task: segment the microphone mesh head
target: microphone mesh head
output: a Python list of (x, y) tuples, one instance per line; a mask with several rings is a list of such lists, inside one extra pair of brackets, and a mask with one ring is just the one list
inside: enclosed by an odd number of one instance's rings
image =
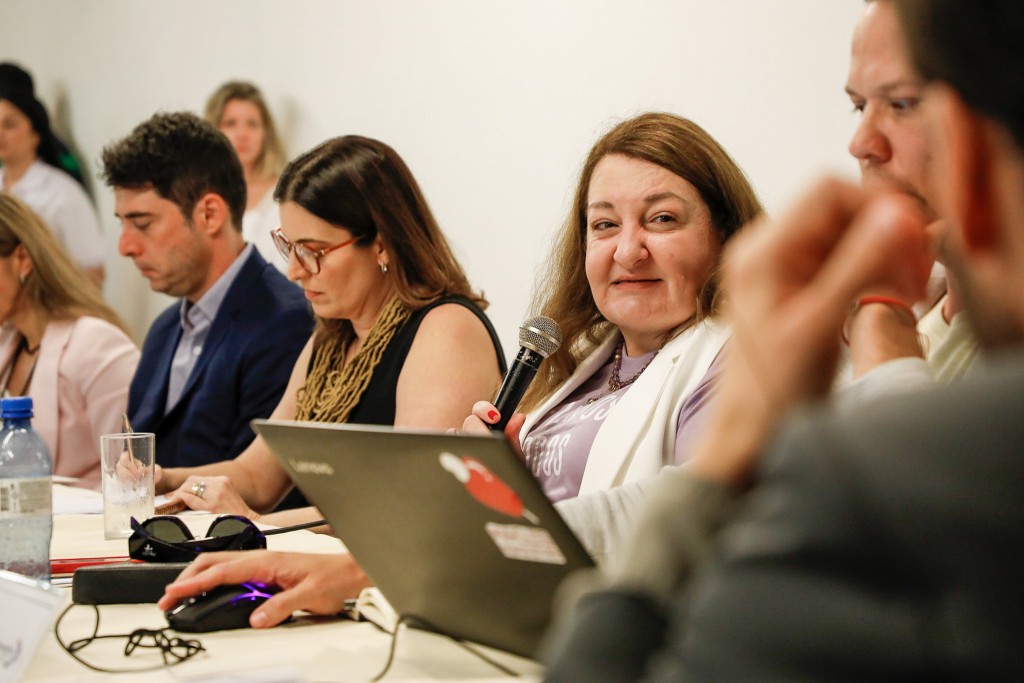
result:
[(543, 316), (536, 316), (523, 322), (519, 329), (519, 344), (535, 351), (545, 358), (556, 352), (561, 343), (562, 339), (560, 327), (553, 319)]

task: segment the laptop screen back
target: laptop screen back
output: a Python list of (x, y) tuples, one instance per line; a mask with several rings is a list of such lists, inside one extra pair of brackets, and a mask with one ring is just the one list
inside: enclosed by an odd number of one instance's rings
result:
[(398, 613), (413, 616), (447, 634), (531, 657), (550, 619), (552, 598), (557, 586), (571, 572), (594, 564), (505, 439), (501, 435), (473, 436), (399, 430), (384, 427), (267, 421), (254, 421), (254, 426), (300, 489), (321, 511), (360, 564)]

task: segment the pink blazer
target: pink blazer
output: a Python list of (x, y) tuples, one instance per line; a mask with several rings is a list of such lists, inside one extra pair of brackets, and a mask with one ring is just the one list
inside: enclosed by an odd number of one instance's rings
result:
[[(94, 317), (83, 317), (73, 321), (56, 321), (48, 324), (41, 342), (39, 355), (28, 390), (34, 405), (33, 425), (51, 450), (55, 475), (80, 478), (79, 486), (97, 488), (100, 480), (99, 435), (121, 432), (121, 415), (126, 409), (129, 386), (140, 354), (133, 341), (114, 325)], [(19, 336), (13, 329), (5, 328), (0, 334), (0, 358), (8, 362), (15, 352)]]

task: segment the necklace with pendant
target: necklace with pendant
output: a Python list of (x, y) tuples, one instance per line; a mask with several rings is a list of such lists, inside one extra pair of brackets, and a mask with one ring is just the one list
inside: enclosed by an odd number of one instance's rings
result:
[(607, 393), (590, 398), (586, 403), (591, 404), (607, 395), (629, 386), (636, 381), (652, 362), (657, 355), (656, 351), (647, 362), (631, 377), (624, 381), (620, 379), (620, 375), (622, 362), (622, 358), (624, 351), (624, 340), (620, 340), (616, 348), (613, 361), (611, 373), (607, 383)]

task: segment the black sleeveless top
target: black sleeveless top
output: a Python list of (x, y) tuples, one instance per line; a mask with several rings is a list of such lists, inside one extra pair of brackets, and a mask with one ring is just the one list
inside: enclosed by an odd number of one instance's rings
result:
[(359, 402), (353, 409), (347, 421), (352, 424), (393, 425), (396, 411), (396, 392), (398, 379), (414, 340), (424, 317), (433, 309), (444, 304), (455, 303), (468, 308), (484, 325), (493, 343), (501, 374), (506, 373), (506, 365), (500, 342), (493, 327), (484, 312), (473, 301), (461, 296), (448, 296), (439, 299), (412, 313), (403, 326), (395, 333), (372, 374), (369, 382)]
[[(405, 323), (393, 336), (372, 374), (369, 382), (358, 404), (353, 408), (347, 421), (350, 424), (393, 425), (395, 417), (397, 381), (423, 318), (433, 309), (443, 304), (454, 303), (467, 307), (485, 326), (493, 344), (501, 376), (506, 373), (507, 367), (500, 341), (488, 317), (475, 303), (465, 297), (453, 295), (441, 298), (412, 313)], [(293, 489), (276, 509), (281, 510), (308, 506), (306, 500), (297, 489)], [(312, 369), (318, 349), (314, 349), (307, 372)]]

